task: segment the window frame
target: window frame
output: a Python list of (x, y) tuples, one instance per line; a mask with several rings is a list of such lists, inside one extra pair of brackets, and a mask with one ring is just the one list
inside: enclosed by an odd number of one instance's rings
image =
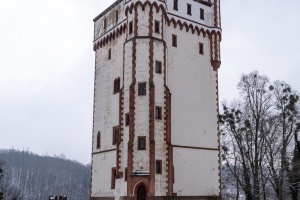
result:
[(192, 15), (192, 5), (188, 3), (187, 4), (187, 13), (188, 15)]
[(99, 149), (101, 148), (101, 135), (100, 131), (98, 131), (97, 136), (96, 148)]
[(108, 60), (111, 60), (111, 48), (109, 48), (108, 56)]
[[(138, 142), (137, 149), (140, 150), (146, 150), (146, 136), (138, 136)], [(141, 143), (139, 142), (142, 140), (144, 140), (144, 148), (141, 147)]]
[[(162, 160), (156, 160), (155, 165), (155, 173), (158, 174), (162, 174)], [(159, 166), (159, 171), (157, 167), (157, 166)]]
[(157, 119), (161, 120), (162, 118), (162, 107), (158, 106), (156, 106), (155, 109), (155, 119)]
[[(145, 82), (140, 82), (142, 83), (138, 83), (138, 95), (141, 96), (146, 96), (147, 94), (147, 83)], [(141, 93), (141, 86), (144, 85), (145, 85), (144, 93)]]
[(125, 114), (125, 126), (129, 126), (130, 122), (130, 119), (129, 112)]
[(113, 167), (111, 170), (111, 189), (115, 189), (115, 185), (116, 173), (116, 167)]
[(199, 43), (199, 54), (204, 55), (204, 44), (200, 42)]
[(162, 72), (162, 62), (161, 61), (157, 61), (156, 59), (155, 64), (155, 72), (159, 74), (163, 73)]
[(133, 32), (133, 20), (129, 22), (129, 29), (128, 27), (129, 31), (128, 29), (129, 32), (128, 32), (130, 36)]
[(120, 129), (119, 131), (119, 126), (117, 126), (113, 127), (112, 144), (113, 145), (117, 145), (119, 142), (119, 138), (120, 132), (119, 134)]
[(173, 3), (173, 10), (179, 11), (178, 10), (178, 0), (174, 0)]
[(172, 35), (172, 45), (173, 47), (177, 47), (177, 35), (173, 34)]
[(154, 26), (154, 32), (158, 34), (160, 33), (160, 21), (156, 20), (155, 19)]
[(202, 8), (200, 8), (200, 19), (203, 20), (205, 19), (204, 14), (205, 10)]

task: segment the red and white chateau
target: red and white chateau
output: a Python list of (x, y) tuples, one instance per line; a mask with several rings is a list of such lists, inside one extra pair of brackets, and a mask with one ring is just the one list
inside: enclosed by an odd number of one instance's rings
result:
[(220, 153), (218, 115), (218, 70), (220, 66), (220, 45), (221, 37), (220, 0), (118, 0), (94, 19), (94, 30), (95, 73), (92, 159), (91, 200), (103, 200), (122, 199), (126, 200), (177, 199), (221, 199), (220, 182)]

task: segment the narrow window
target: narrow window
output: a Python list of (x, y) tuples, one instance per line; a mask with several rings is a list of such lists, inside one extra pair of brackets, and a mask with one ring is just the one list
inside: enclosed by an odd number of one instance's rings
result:
[(172, 46), (177, 47), (177, 35), (172, 35)]
[(203, 20), (204, 20), (204, 9), (200, 8), (200, 19)]
[(129, 24), (129, 34), (132, 34), (133, 30), (133, 21), (130, 21)]
[(125, 126), (129, 126), (129, 113), (126, 113), (125, 118)]
[(162, 63), (160, 61), (156, 61), (155, 67), (155, 71), (156, 73), (160, 73), (160, 75), (162, 71), (161, 67), (162, 69)]
[(115, 79), (114, 82), (114, 94), (118, 93), (120, 90), (120, 77), (119, 77)]
[(115, 127), (113, 127), (113, 140), (112, 144), (115, 145), (118, 143), (119, 139), (119, 127), (117, 126)]
[(97, 138), (97, 149), (101, 148), (100, 147), (101, 138), (100, 131), (98, 131)]
[(104, 29), (106, 29), (106, 24), (107, 26), (106, 19), (105, 17), (103, 24), (104, 22), (103, 27), (104, 25)]
[(174, 0), (173, 9), (174, 10), (178, 11), (178, 0)]
[(138, 95), (146, 95), (146, 83), (139, 83), (138, 86)]
[(191, 4), (187, 4), (187, 14), (190, 15), (192, 14), (191, 9)]
[(138, 150), (146, 150), (146, 137), (142, 136), (140, 137), (138, 137)]
[(155, 33), (160, 33), (160, 22), (156, 20), (155, 21)]
[(111, 175), (111, 189), (115, 189), (115, 185), (116, 173), (116, 168), (114, 168), (116, 167), (112, 168)]
[(111, 49), (110, 47), (108, 54), (108, 60), (112, 59), (111, 58)]
[(156, 105), (155, 111), (155, 115), (156, 119), (162, 119), (162, 108), (157, 106)]
[(125, 181), (127, 181), (127, 176), (128, 172), (127, 171), (127, 167), (125, 167)]
[(204, 47), (203, 44), (204, 43), (199, 43), (199, 54), (202, 54), (203, 56), (204, 52), (204, 48), (202, 47)]
[(118, 11), (118, 10), (116, 10), (116, 24), (118, 21), (118, 16), (119, 18), (118, 14), (119, 16)]
[(156, 174), (161, 174), (162, 172), (161, 165), (162, 167), (162, 161), (160, 160), (156, 160), (156, 167), (155, 165), (156, 169)]

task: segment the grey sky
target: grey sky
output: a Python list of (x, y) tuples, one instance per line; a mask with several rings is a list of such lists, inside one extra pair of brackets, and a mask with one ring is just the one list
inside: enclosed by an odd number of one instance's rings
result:
[[(93, 18), (115, 1), (113, 0), (54, 0), (50, 1), (42, 0), (12, 0), (0, 2), (0, 144), (0, 148), (8, 148), (29, 149), (35, 153), (42, 154), (57, 155), (64, 153), (68, 158), (77, 160), (84, 163), (90, 163), (92, 123), (94, 64), (94, 53), (92, 49), (93, 33)], [(300, 0), (270, 0), (266, 1), (256, 0), (247, 1), (243, 0), (223, 0), (221, 6), (223, 37), (221, 50), (222, 62), (219, 77), (220, 99), (232, 99), (238, 94), (236, 87), (241, 73), (248, 73), (254, 70), (266, 75), (272, 80), (280, 79), (290, 83), (296, 90), (300, 91), (299, 77), (300, 37)]]

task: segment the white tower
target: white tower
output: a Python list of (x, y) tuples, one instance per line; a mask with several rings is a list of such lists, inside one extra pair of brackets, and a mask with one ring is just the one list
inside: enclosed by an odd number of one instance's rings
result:
[(148, 199), (221, 199), (220, 182), (220, 155), (218, 115), (218, 69), (220, 65), (220, 43), (221, 39), (220, 8), (220, 0), (118, 0), (94, 19), (95, 27), (94, 39), (95, 63), (94, 106), (93, 130), (91, 200), (132, 199), (137, 200)]

